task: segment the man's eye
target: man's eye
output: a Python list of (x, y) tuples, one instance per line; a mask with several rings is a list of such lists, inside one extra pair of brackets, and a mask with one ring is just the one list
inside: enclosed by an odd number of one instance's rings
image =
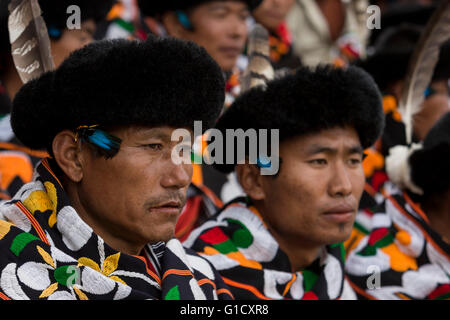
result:
[(243, 13), (242, 13), (239, 15), (240, 19), (244, 21), (250, 17), (250, 13), (247, 11)]
[(162, 144), (156, 143), (154, 144), (149, 144), (145, 145), (145, 147), (156, 151), (162, 150), (163, 147)]
[(349, 158), (349, 163), (352, 165), (358, 165), (362, 163), (362, 159), (360, 158), (351, 158), (350, 160)]
[(312, 159), (314, 160), (310, 160), (309, 163), (317, 165), (325, 165), (327, 164), (327, 160), (325, 159)]
[(225, 10), (215, 10), (212, 14), (214, 17), (219, 18), (225, 18), (227, 15), (227, 11)]

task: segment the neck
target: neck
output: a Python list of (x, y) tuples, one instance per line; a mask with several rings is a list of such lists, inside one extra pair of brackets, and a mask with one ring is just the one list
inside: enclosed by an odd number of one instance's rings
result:
[(1, 80), (10, 99), (12, 101), (19, 90), (23, 84), (17, 71), (13, 65), (9, 64), (3, 75)]
[(277, 236), (271, 231), (272, 234), (277, 241), (279, 245), (281, 250), (286, 253), (289, 259), (291, 267), (291, 272), (295, 272), (303, 270), (309, 266), (318, 258), (323, 247), (322, 245), (316, 245), (309, 243), (303, 242), (298, 239), (284, 239)]
[(431, 226), (433, 230), (440, 234), (444, 241), (450, 244), (450, 190), (438, 195), (426, 198), (421, 204), (428, 217)]
[(121, 235), (121, 230), (114, 230), (117, 229), (102, 218), (102, 217), (91, 210), (88, 210), (83, 203), (75, 185), (71, 182), (64, 181), (63, 184), (72, 206), (84, 222), (92, 228), (94, 233), (100, 237), (112, 248), (120, 252), (130, 255), (140, 255), (145, 245), (146, 244), (135, 243), (123, 238)]
[(313, 243), (307, 239), (301, 239), (297, 237), (290, 237), (283, 234), (271, 226), (264, 217), (263, 210), (262, 212), (255, 202), (255, 206), (260, 213), (261, 217), (265, 222), (269, 231), (274, 238), (277, 242), (281, 250), (288, 256), (291, 268), (291, 272), (302, 271), (314, 262), (318, 258), (323, 247), (323, 244)]

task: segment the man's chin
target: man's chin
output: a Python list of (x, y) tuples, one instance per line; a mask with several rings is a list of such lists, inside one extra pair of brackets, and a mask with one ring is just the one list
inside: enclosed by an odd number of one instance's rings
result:
[(174, 228), (171, 228), (167, 230), (158, 230), (160, 231), (156, 234), (153, 234), (152, 236), (148, 238), (148, 243), (152, 244), (160, 242), (165, 242), (165, 243), (174, 238), (175, 236)]

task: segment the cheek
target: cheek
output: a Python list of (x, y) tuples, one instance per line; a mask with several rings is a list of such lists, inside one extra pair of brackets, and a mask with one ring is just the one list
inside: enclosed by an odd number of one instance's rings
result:
[(268, 195), (267, 201), (272, 208), (271, 212), (275, 212), (277, 220), (281, 223), (285, 224), (289, 224), (295, 221), (300, 221), (307, 220), (309, 215), (314, 213), (313, 209), (317, 201), (317, 195), (321, 193), (313, 185), (309, 185), (304, 181), (309, 179), (308, 178), (294, 173), (297, 172), (302, 172), (301, 169), (299, 169), (286, 172), (281, 172), (280, 176), (276, 177), (276, 182), (267, 188), (266, 194)]
[(364, 172), (362, 166), (352, 174), (352, 178), (353, 194), (358, 201), (359, 201), (361, 197), (364, 190), (365, 182), (366, 182)]

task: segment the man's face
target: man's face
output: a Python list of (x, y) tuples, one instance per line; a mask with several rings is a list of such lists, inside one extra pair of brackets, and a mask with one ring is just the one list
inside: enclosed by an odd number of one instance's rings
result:
[(87, 154), (83, 170), (83, 177), (78, 186), (78, 195), (81, 204), (86, 212), (85, 221), (100, 235), (106, 239), (113, 239), (117, 243), (139, 244), (152, 243), (159, 241), (167, 241), (173, 237), (177, 219), (186, 200), (186, 192), (192, 176), (192, 164), (186, 164), (175, 165), (171, 158), (171, 149), (179, 142), (171, 141), (171, 134), (174, 129), (169, 127), (130, 127), (110, 131), (110, 133), (122, 139), (120, 150), (113, 158), (109, 159), (95, 155), (86, 145), (82, 145), (85, 149), (82, 153)]
[(270, 30), (275, 31), (279, 26), (285, 20), (287, 15), (294, 4), (294, 0), (265, 0), (253, 11), (253, 15), (255, 18), (255, 20)]
[(362, 149), (357, 132), (353, 129), (334, 128), (314, 134), (297, 137), (280, 143), (280, 155), (282, 159), (279, 175), (275, 177), (268, 176), (263, 178), (263, 187), (265, 196), (262, 206), (264, 211), (263, 215), (276, 237), (289, 241), (296, 241), (305, 245), (314, 246), (337, 243), (345, 240), (350, 236), (359, 201), (363, 191), (365, 181), (362, 166)]
[(93, 20), (86, 20), (81, 23), (81, 28), (72, 30), (66, 29), (62, 30), (61, 37), (57, 40), (51, 40), (51, 48), (54, 61), (56, 68), (70, 55), (70, 53), (85, 46), (93, 41), (93, 35), (97, 26)]
[(193, 41), (206, 49), (207, 51), (215, 60), (224, 71), (230, 71), (236, 64), (238, 58), (244, 48), (247, 35), (247, 27), (246, 20), (249, 15), (248, 7), (244, 2), (236, 1), (215, 1), (206, 3), (200, 5), (186, 12), (193, 27), (193, 31), (185, 29), (180, 36), (181, 38)]

